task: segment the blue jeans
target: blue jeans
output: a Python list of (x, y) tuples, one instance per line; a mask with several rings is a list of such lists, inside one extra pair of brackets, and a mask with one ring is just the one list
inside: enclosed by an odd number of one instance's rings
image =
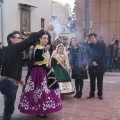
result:
[(0, 79), (0, 90), (4, 97), (4, 109), (3, 116), (2, 120), (11, 120), (11, 117), (14, 111), (14, 107), (16, 96), (16, 95), (18, 88), (18, 84), (9, 80), (4, 79)]
[(110, 70), (110, 72), (113, 68), (113, 57), (107, 57), (107, 63), (106, 67), (107, 65), (107, 70)]

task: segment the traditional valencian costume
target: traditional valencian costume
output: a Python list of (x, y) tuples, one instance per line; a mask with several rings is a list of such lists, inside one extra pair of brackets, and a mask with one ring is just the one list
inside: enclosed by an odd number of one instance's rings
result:
[(34, 52), (34, 58), (35, 62), (34, 65), (31, 70), (30, 74), (28, 75), (28, 79), (27, 79), (25, 87), (22, 93), (19, 105), (19, 108), (20, 112), (28, 114), (32, 114), (39, 115), (47, 114), (51, 113), (56, 112), (62, 109), (62, 104), (60, 98), (60, 91), (58, 88), (58, 86), (55, 86), (55, 88), (51, 88), (54, 86), (55, 80), (53, 84), (49, 85), (48, 85), (47, 81), (51, 79), (52, 80), (55, 78), (51, 77), (47, 77), (49, 76), (51, 72), (50, 68), (48, 68), (50, 60), (50, 56), (48, 51), (45, 51), (44, 47), (40, 45), (36, 48)]
[[(75, 93), (74, 92), (74, 88), (73, 88), (69, 74), (69, 63), (67, 54), (63, 44), (59, 44), (56, 48), (56, 49), (53, 53), (51, 59), (51, 66), (53, 67), (54, 71), (55, 77), (57, 80), (58, 81), (61, 92), (62, 95), (69, 94)], [(58, 53), (58, 49), (61, 45), (62, 46), (64, 50), (62, 54)]]

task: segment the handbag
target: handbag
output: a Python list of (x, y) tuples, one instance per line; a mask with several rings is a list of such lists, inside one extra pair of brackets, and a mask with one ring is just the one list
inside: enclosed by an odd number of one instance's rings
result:
[(46, 70), (48, 71), (47, 74), (47, 85), (49, 89), (58, 89), (59, 87), (58, 81), (56, 80), (53, 72), (50, 68)]

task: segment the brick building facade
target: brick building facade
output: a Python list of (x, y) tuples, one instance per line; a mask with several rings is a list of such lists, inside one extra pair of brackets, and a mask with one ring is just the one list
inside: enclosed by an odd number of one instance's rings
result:
[[(89, 32), (96, 32), (98, 34), (98, 38), (99, 36), (103, 36), (104, 39), (107, 44), (109, 43), (109, 42), (113, 37), (113, 35), (116, 35), (117, 39), (119, 39), (120, 41), (120, 0), (89, 0), (89, 20), (93, 21), (92, 22), (92, 28), (89, 29)], [(77, 25), (76, 31), (76, 35), (79, 41), (83, 40), (84, 38), (84, 33), (83, 22), (85, 19), (85, 0), (76, 0), (76, 27)]]

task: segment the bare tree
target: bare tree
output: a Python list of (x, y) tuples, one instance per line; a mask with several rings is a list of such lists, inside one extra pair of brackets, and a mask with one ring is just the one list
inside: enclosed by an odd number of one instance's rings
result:
[(71, 32), (75, 32), (76, 28), (76, 1), (74, 4), (74, 7), (72, 11), (71, 8), (69, 4), (68, 5), (69, 12), (68, 21), (68, 25), (71, 31)]

